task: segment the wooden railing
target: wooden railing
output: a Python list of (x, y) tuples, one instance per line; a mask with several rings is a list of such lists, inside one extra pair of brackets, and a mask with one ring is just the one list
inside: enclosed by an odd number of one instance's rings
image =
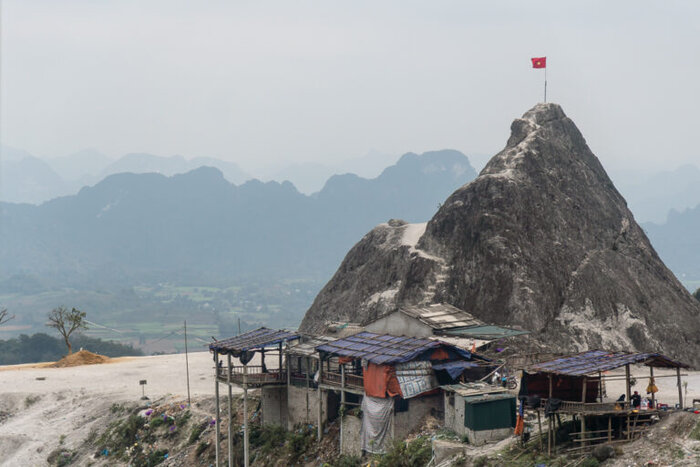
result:
[[(612, 413), (630, 411), (630, 401), (616, 402), (603, 402), (587, 403), (571, 401), (561, 401), (557, 412), (569, 414), (597, 414)], [(548, 399), (541, 399), (541, 409), (544, 410)]]
[[(245, 378), (245, 382), (250, 385), (279, 384), (287, 382), (286, 370), (268, 369), (264, 372), (262, 366), (258, 365), (248, 365), (247, 370), (247, 374)], [(233, 366), (231, 370), (231, 383), (240, 385), (244, 383), (244, 366)], [(228, 378), (228, 368), (224, 367), (219, 367), (217, 372), (220, 382), (227, 382)]]
[[(322, 383), (335, 386), (342, 386), (342, 376), (340, 373), (330, 372), (325, 372), (325, 370), (322, 374)], [(364, 381), (362, 376), (346, 373), (345, 376), (345, 387), (357, 388), (359, 389), (364, 388)]]

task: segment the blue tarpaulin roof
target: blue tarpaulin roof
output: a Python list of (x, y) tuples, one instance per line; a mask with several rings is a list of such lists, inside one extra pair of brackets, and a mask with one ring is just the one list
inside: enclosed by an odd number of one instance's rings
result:
[(260, 349), (267, 347), (275, 346), (281, 343), (299, 338), (299, 334), (284, 330), (277, 330), (261, 327), (261, 328), (244, 333), (237, 336), (215, 342), (209, 345), (210, 350), (223, 354), (228, 354), (237, 355), (244, 351)]
[(678, 362), (658, 353), (637, 353), (615, 352), (600, 350), (594, 350), (535, 364), (529, 367), (528, 372), (536, 372), (553, 373), (572, 376), (580, 376), (615, 369), (629, 364), (644, 363), (648, 366), (674, 368), (687, 368), (688, 365)]
[(466, 368), (470, 368), (481, 367), (478, 363), (471, 361), (458, 360), (458, 361), (443, 362), (431, 364), (434, 370), (443, 370), (447, 371), (451, 378), (456, 379), (460, 375), (461, 375)]
[(316, 347), (318, 351), (334, 355), (365, 359), (376, 364), (388, 364), (405, 362), (414, 360), (428, 351), (442, 347), (452, 351), (463, 358), (472, 359), (472, 354), (467, 351), (439, 341), (420, 338), (402, 336), (382, 335), (369, 332), (360, 332), (360, 333), (333, 341)]

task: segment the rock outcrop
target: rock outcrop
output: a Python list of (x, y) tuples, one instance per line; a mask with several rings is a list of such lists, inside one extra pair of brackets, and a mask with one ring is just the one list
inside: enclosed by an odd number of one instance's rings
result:
[(531, 331), (536, 339), (551, 348), (574, 351), (595, 348), (660, 351), (699, 366), (700, 362), (700, 306), (664, 265), (578, 129), (557, 104), (539, 104), (513, 122), (506, 148), (493, 157), (476, 179), (454, 192), (427, 224), (408, 224), (396, 220), (376, 227), (350, 250), (336, 274), (319, 294), (300, 325), (303, 331), (319, 331), (326, 320), (367, 322), (403, 304), (450, 303), (488, 322), (521, 327)]

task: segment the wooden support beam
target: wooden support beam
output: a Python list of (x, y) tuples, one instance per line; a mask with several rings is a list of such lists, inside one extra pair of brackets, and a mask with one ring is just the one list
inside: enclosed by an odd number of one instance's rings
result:
[(283, 364), (283, 354), (282, 356), (283, 350), (283, 346), (281, 341), (279, 344), (279, 362), (278, 367), (280, 374), (282, 371), (283, 367), (282, 362)]
[(631, 407), (631, 396), (630, 375), (630, 365), (626, 363), (625, 368), (625, 380), (626, 396), (626, 400)]
[[(581, 413), (580, 415), (581, 421), (581, 438), (584, 442), (584, 446), (586, 445), (585, 441), (586, 437), (586, 423), (585, 414)], [(584, 374), (583, 378), (582, 399), (582, 403), (586, 403), (587, 383), (587, 378)]]
[(539, 449), (541, 453), (543, 451), (542, 438), (542, 431), (541, 416), (539, 408), (537, 409), (537, 413), (539, 432)]
[(231, 384), (232, 374), (232, 365), (231, 356), (229, 353), (227, 356), (227, 375), (228, 397), (227, 401), (228, 409), (228, 429), (227, 433), (228, 437), (228, 460), (229, 467), (233, 467), (233, 421), (232, 398), (232, 388)]
[(322, 392), (321, 385), (322, 381), (323, 363), (322, 359), (319, 356), (318, 384), (317, 388), (318, 396), (318, 402), (317, 439), (320, 441), (322, 437), (323, 424), (322, 421)]
[(243, 383), (244, 399), (243, 403), (244, 429), (244, 467), (249, 467), (249, 426), (248, 422), (247, 399), (248, 392), (247, 379), (247, 373), (248, 375), (247, 364), (243, 366)]
[(342, 455), (343, 437), (343, 421), (346, 407), (345, 402), (346, 397), (345, 394), (345, 364), (341, 364), (341, 405), (340, 428), (340, 434), (339, 438), (340, 442), (340, 447), (339, 451)]
[(609, 414), (608, 419), (608, 442), (611, 442), (612, 440), (612, 435), (611, 420), (612, 418)]
[(219, 443), (220, 433), (220, 411), (219, 388), (219, 366), (218, 352), (214, 350), (215, 374), (215, 396), (216, 404), (215, 437), (215, 463), (216, 467), (220, 467), (220, 447)]
[[(656, 408), (655, 399), (655, 393), (653, 392), (652, 391), (651, 396), (652, 408)], [(654, 369), (651, 365), (650, 368), (650, 384), (653, 380), (654, 382)]]
[(680, 367), (678, 367), (677, 370), (677, 381), (679, 400), (679, 406), (681, 410), (684, 408), (683, 404), (683, 400), (682, 387), (681, 380)]

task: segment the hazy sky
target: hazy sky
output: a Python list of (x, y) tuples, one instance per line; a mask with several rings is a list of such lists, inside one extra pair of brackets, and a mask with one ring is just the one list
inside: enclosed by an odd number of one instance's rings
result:
[(530, 69), (530, 56), (548, 56), (548, 97), (563, 106), (607, 168), (643, 164), (657, 166), (700, 160), (697, 141), (700, 97), (700, 1), (584, 1), (436, 1), (187, 1), (3, 0), (2, 9), (1, 135), (4, 143), (43, 156), (57, 156), (92, 147), (112, 156), (139, 151), (162, 155), (213, 156), (235, 161), (246, 167), (307, 161), (331, 162), (375, 151), (396, 154), (454, 147), (467, 153), (495, 153), (505, 145), (511, 121), (542, 99), (543, 71)]

